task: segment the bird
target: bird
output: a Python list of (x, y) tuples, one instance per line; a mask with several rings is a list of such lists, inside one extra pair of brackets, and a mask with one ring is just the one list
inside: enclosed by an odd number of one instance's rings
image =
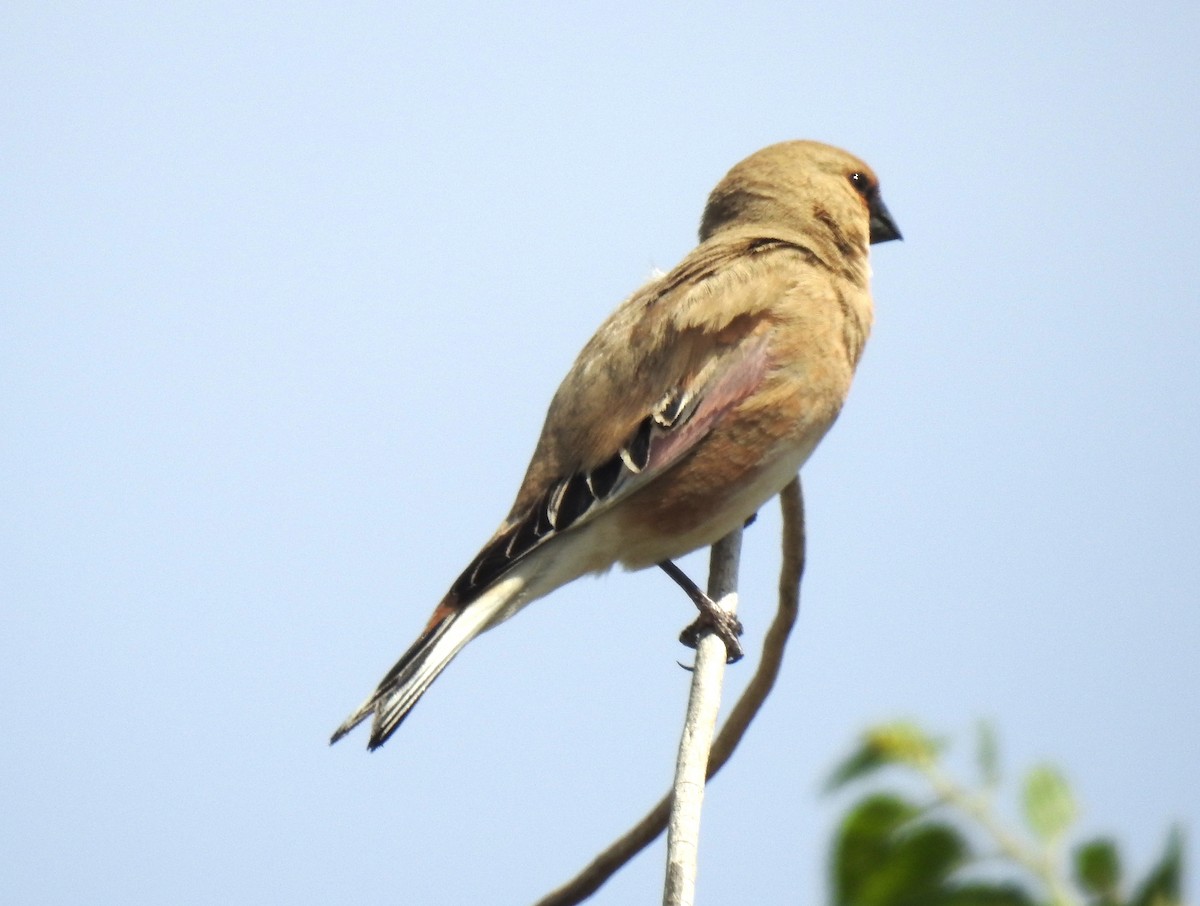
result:
[[(511, 511), (437, 605), (421, 633), (368, 698), (333, 732), (332, 745), (369, 717), (373, 719), (368, 748), (374, 751), (388, 740), (435, 679), (468, 642), (541, 597), (586, 574), (603, 572), (618, 564), (632, 571), (659, 565), (681, 583), (705, 613), (705, 598), (671, 561), (714, 542), (746, 522), (793, 478), (840, 413), (873, 322), (868, 246), (903, 238), (881, 196), (879, 180), (868, 165), (844, 150), (816, 141), (794, 140), (766, 146), (733, 166), (710, 194), (702, 214), (698, 245), (673, 269), (650, 280), (618, 306), (587, 342), (553, 397), (538, 441)], [(719, 609), (706, 615), (735, 656), (737, 627), (719, 624)]]

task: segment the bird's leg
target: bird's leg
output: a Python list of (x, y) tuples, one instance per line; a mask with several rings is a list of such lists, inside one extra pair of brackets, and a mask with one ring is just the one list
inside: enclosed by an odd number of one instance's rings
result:
[(694, 649), (701, 634), (707, 630), (711, 630), (724, 642), (727, 652), (727, 663), (734, 663), (742, 658), (743, 650), (738, 638), (743, 632), (742, 624), (735, 616), (723, 610), (706, 594), (677, 566), (668, 559), (656, 564), (680, 586), (700, 611), (700, 615), (696, 621), (682, 631), (679, 641)]

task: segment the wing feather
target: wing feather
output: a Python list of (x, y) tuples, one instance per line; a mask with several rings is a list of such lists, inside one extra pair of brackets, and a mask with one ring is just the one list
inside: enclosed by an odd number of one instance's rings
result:
[[(459, 607), (470, 603), (517, 563), (565, 531), (578, 528), (682, 459), (710, 433), (723, 415), (752, 393), (768, 372), (770, 324), (764, 311), (781, 290), (777, 269), (761, 260), (771, 253), (788, 252), (808, 257), (808, 250), (784, 241), (755, 239), (704, 243), (672, 272), (644, 287), (619, 307), (585, 347), (553, 399), (538, 445), (510, 516), (451, 587), (450, 597)], [(729, 293), (747, 294), (731, 305)]]

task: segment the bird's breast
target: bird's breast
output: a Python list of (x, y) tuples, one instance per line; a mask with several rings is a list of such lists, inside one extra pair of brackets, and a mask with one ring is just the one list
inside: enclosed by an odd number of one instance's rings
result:
[(628, 568), (641, 568), (711, 544), (739, 526), (791, 480), (835, 420), (845, 394), (828, 384), (823, 388), (808, 386), (784, 376), (779, 376), (732, 412), (677, 464), (632, 495), (614, 515), (620, 519), (621, 551), (620, 562)]

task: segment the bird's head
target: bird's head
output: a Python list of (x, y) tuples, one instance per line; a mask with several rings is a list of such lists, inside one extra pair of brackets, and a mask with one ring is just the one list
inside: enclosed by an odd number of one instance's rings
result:
[(769, 233), (788, 232), (826, 239), (844, 255), (864, 256), (868, 244), (903, 238), (881, 197), (878, 178), (867, 164), (841, 149), (814, 141), (789, 141), (765, 147), (734, 166), (711, 193), (702, 218), (700, 237), (702, 241), (729, 229), (748, 229)]

